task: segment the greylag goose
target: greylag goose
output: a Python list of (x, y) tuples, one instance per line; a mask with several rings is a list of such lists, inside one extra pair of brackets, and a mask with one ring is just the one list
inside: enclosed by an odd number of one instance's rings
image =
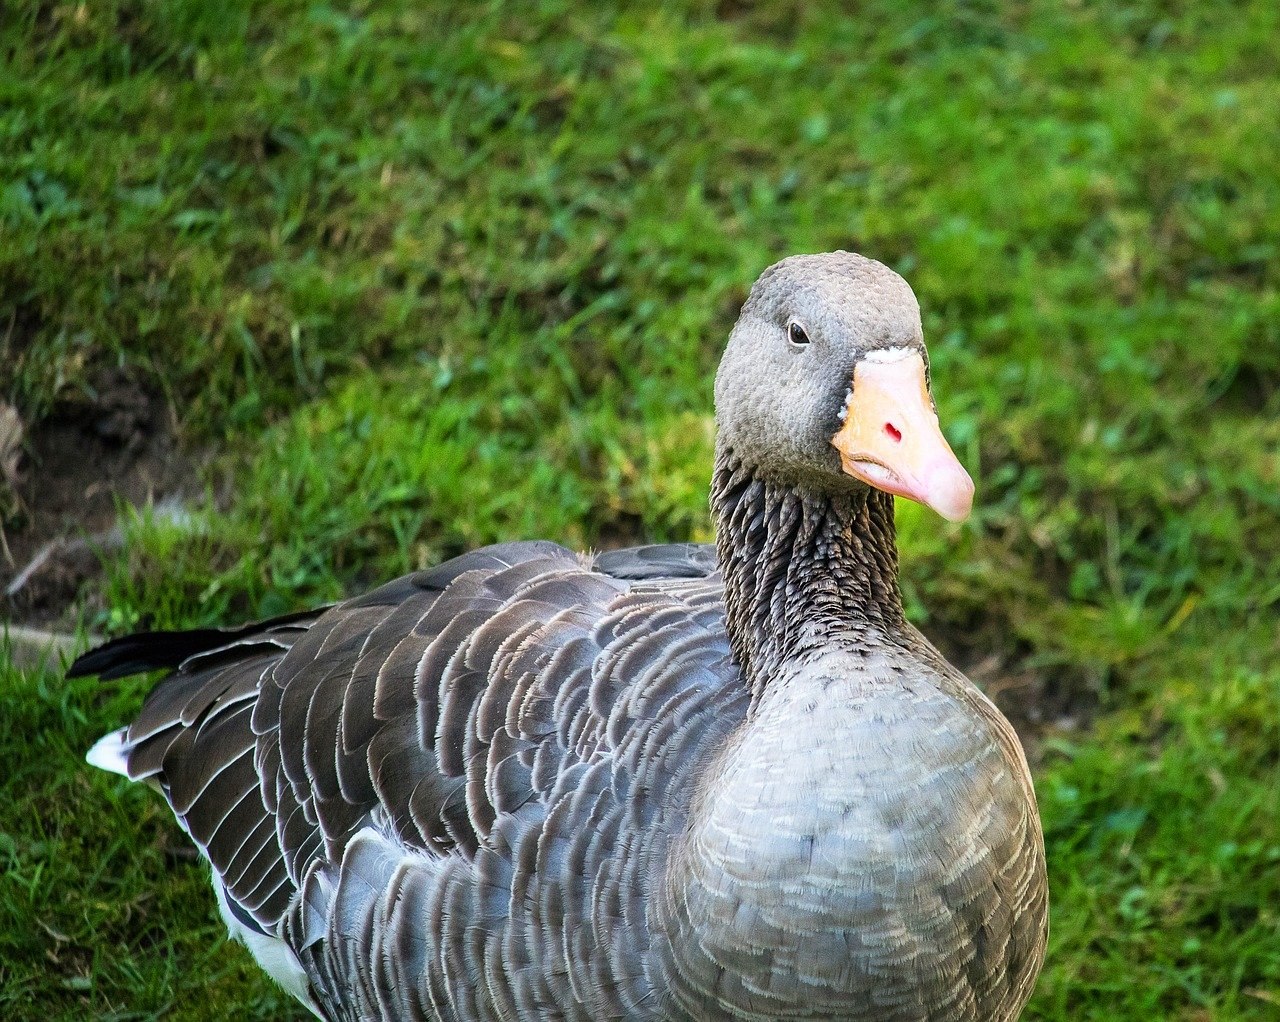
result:
[(70, 673), (108, 678), (168, 668), (134, 722), (98, 742), (89, 762), (156, 786), (209, 864), (221, 915), (266, 971), (324, 1020), (493, 1020), (1014, 1020), (1029, 996), (1046, 948), (1047, 892), (1041, 830), (1028, 767), (1014, 731), (995, 707), (906, 621), (898, 588), (892, 493), (917, 500), (955, 521), (969, 513), (973, 485), (943, 438), (931, 398), (918, 304), (906, 281), (876, 261), (840, 252), (784, 259), (760, 276), (742, 309), (716, 376), (717, 441), (711, 499), (718, 542), (578, 554), (546, 541), (492, 545), (332, 606), (234, 629), (141, 634), (114, 640), (77, 660)]

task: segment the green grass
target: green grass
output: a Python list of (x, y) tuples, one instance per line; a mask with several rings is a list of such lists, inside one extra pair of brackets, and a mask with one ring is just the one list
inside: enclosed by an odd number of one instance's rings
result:
[[(1275, 620), (1280, 591), (1280, 170), (1270, 154), (1280, 150), (1280, 16), (1272, 3), (868, 2), (843, 19), (784, 2), (634, 8), (432, 4), (36, 3), (24, 0), (0, 22), (0, 393), (31, 423), (92, 401), (99, 374), (115, 366), (169, 403), (187, 444), (218, 453), (189, 522), (133, 515), (99, 592), (85, 594), (85, 624), (106, 630), (230, 621), (326, 599), (492, 539), (543, 536), (578, 545), (707, 536), (711, 371), (746, 288), (765, 265), (788, 252), (850, 247), (899, 267), (921, 297), (944, 425), (979, 482), (979, 512), (961, 529), (900, 505), (906, 589), (914, 617), (971, 658), (996, 652), (1045, 714), (1101, 710), (1096, 731), (1050, 731), (1039, 775), (1055, 885), (1051, 959), (1029, 1016), (1041, 1019), (1272, 1019), (1280, 1011)], [(0, 1015), (17, 1018), (284, 1018), (283, 1002), (217, 934), (203, 879), (153, 798), (82, 768), (81, 750), (135, 709), (144, 685), (62, 681), (58, 671), (0, 673), (0, 794)]]

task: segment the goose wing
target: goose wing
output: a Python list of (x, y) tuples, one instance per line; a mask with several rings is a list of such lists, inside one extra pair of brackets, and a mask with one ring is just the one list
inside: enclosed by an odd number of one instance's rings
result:
[[(549, 542), (486, 547), (329, 608), (238, 629), (126, 637), (85, 655), (71, 673), (117, 676), (142, 669), (171, 668), (117, 742), (127, 775), (155, 783), (213, 866), (230, 910), (246, 927), (288, 940), (331, 1016), (395, 1006), (395, 1017), (427, 1017), (458, 997), (513, 997), (512, 984), (563, 982), (572, 957), (563, 935), (582, 930), (584, 940), (646, 940), (639, 891), (655, 851), (648, 834), (660, 841), (688, 802), (689, 761), (717, 743), (745, 715), (746, 695), (729, 657), (713, 549), (691, 545), (614, 550), (591, 561)], [(620, 1017), (628, 983), (643, 997), (635, 947), (616, 947), (586, 1002), (612, 999)], [(480, 989), (419, 989), (408, 1004), (397, 974), (469, 976)], [(559, 1003), (571, 1018), (584, 990), (541, 989), (513, 1003)], [(481, 954), (463, 935), (480, 922), (506, 944)], [(483, 989), (496, 958), (506, 963), (505, 992)], [(374, 904), (384, 897), (420, 908), (414, 915)], [(440, 1017), (475, 1015), (456, 1004)]]

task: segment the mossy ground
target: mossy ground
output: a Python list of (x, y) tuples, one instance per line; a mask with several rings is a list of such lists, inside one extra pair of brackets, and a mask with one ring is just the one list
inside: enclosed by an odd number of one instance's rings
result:
[[(1029, 1019), (1268, 1019), (1280, 1013), (1280, 687), (1276, 627), (1280, 588), (1280, 171), (1280, 14), (1272, 3), (869, 2), (843, 17), (808, 4), (518, 5), (148, 2), (17, 3), (0, 22), (0, 391), (32, 428), (94, 400), (95, 381), (110, 370), (166, 403), (188, 449), (215, 453), (184, 516), (126, 515), (126, 541), (84, 602), (84, 625), (101, 631), (228, 622), (328, 599), (488, 540), (541, 536), (580, 546), (707, 536), (711, 371), (745, 290), (762, 267), (786, 253), (850, 247), (894, 265), (913, 283), (923, 307), (943, 423), (979, 483), (979, 511), (960, 529), (900, 504), (905, 585), (914, 616), (968, 664), (991, 658), (1007, 701), (1040, 722), (1038, 774), (1055, 893), (1051, 952)], [(144, 683), (68, 682), (53, 668), (0, 671), (0, 1015), (6, 1018), (286, 1018), (293, 1009), (220, 934), (204, 880), (154, 796), (84, 768), (82, 750), (136, 709)], [(8, 502), (5, 529), (21, 531), (28, 510)]]

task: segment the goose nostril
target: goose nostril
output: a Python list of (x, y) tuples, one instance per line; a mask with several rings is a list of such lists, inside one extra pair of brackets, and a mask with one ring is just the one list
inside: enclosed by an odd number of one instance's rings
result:
[(884, 431), (895, 444), (902, 441), (902, 432), (891, 423), (886, 423), (884, 427)]

